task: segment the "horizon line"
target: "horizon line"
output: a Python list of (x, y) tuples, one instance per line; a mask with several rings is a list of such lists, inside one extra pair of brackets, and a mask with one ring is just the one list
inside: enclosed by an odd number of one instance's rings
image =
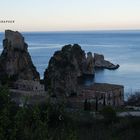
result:
[(95, 32), (98, 31), (98, 32), (102, 31), (100, 32), (105, 31), (140, 31), (140, 27), (139, 29), (101, 29), (87, 30), (49, 30), (47, 31), (48, 30), (44, 31), (39, 30), (41, 31), (37, 30), (23, 30), (25, 31), (21, 30), (20, 32), (20, 30), (6, 29), (5, 30), (3, 31), (0, 31), (0, 33), (6, 32), (5, 31), (6, 30), (8, 30), (17, 31), (22, 33), (31, 32), (45, 32), (43, 33), (48, 32)]

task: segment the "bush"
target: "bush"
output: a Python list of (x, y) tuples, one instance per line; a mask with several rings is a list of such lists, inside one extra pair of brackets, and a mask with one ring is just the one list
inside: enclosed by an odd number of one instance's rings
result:
[(129, 105), (140, 106), (140, 92), (135, 92), (135, 93), (129, 96), (127, 103)]
[(107, 106), (103, 108), (100, 113), (102, 114), (105, 120), (105, 121), (110, 122), (112, 122), (116, 120), (116, 113), (114, 109), (110, 106)]

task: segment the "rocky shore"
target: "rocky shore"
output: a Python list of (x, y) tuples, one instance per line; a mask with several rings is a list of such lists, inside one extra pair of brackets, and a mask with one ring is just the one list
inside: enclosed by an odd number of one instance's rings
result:
[[(50, 59), (48, 66), (44, 72), (44, 76), (43, 83), (45, 87), (45, 91), (51, 96), (60, 97), (66, 97), (77, 96), (81, 94), (81, 86), (79, 83), (79, 79), (84, 76), (89, 76), (94, 77), (95, 73), (95, 69), (106, 69), (113, 70), (119, 68), (119, 65), (115, 65), (112, 63), (104, 59), (104, 56), (100, 54), (94, 53), (93, 57), (92, 52), (88, 52), (87, 55), (84, 50), (82, 50), (81, 46), (77, 44), (71, 45), (72, 44), (64, 46), (63, 46), (61, 50), (55, 52), (53, 56)], [(38, 82), (34, 85), (32, 85), (29, 81), (33, 80), (34, 81), (40, 81), (40, 77), (33, 63), (30, 55), (28, 51), (28, 46), (26, 42), (25, 43), (24, 38), (19, 32), (15, 31), (7, 30), (5, 32), (5, 38), (3, 41), (3, 49), (2, 53), (0, 57), (0, 79), (1, 83), (8, 81), (16, 82), (16, 87), (20, 88), (27, 90), (36, 89), (34, 90), (39, 91), (41, 86)], [(24, 82), (20, 82), (20, 85), (17, 84), (19, 80)], [(24, 81), (27, 80), (26, 82)]]
[(110, 62), (106, 60), (104, 60), (104, 55), (96, 54), (95, 52), (94, 57), (91, 52), (89, 52), (86, 54), (84, 50), (82, 50), (81, 46), (77, 45), (79, 44), (76, 44), (72, 45), (67, 45), (63, 47), (62, 48), (61, 50), (54, 53), (49, 62), (48, 68), (46, 70), (44, 74), (44, 76), (45, 90), (50, 91), (52, 97), (53, 96), (64, 96), (69, 97), (74, 95), (78, 95), (81, 93), (81, 89), (78, 82), (78, 79), (84, 76), (90, 76), (94, 77), (96, 68), (101, 69), (106, 69), (113, 70), (118, 68), (119, 66), (120, 65), (115, 65)]

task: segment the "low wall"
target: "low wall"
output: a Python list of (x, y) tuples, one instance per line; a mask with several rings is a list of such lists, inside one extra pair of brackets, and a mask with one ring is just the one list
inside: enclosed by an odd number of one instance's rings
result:
[(47, 92), (45, 91), (26, 91), (14, 89), (10, 89), (11, 94), (14, 96), (20, 96), (18, 95), (23, 96), (36, 96), (34, 95), (43, 96), (47, 96)]

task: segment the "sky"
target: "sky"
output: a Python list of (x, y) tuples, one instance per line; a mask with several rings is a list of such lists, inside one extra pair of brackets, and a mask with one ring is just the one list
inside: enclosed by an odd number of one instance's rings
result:
[(140, 29), (140, 0), (0, 0), (0, 21), (5, 20), (14, 20), (16, 23), (0, 23), (0, 31), (4, 31), (5, 29), (9, 29), (23, 31), (59, 31), (94, 30), (111, 30)]

